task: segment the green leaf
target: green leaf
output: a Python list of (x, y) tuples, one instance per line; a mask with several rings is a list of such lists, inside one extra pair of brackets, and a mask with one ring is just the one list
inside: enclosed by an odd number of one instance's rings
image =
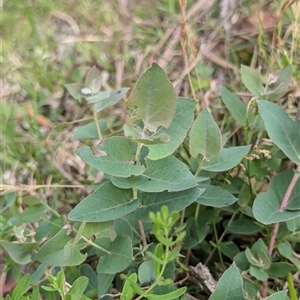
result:
[(206, 214), (204, 214), (208, 212), (201, 212), (197, 219), (196, 220), (194, 216), (188, 217), (188, 218), (186, 222), (186, 228), (185, 230), (187, 234), (185, 239), (184, 242), (183, 248), (186, 249), (193, 248), (191, 247), (197, 246), (201, 243), (206, 236), (209, 230), (208, 226), (206, 226), (208, 219)]
[(254, 69), (248, 67), (244, 65), (242, 65), (241, 68), (241, 78), (243, 83), (246, 87), (253, 95), (258, 97), (263, 95), (264, 91), (264, 89), (263, 84), (262, 86), (263, 81), (262, 77), (260, 73)]
[(202, 169), (213, 172), (220, 172), (228, 170), (236, 166), (243, 158), (250, 151), (251, 145), (245, 145), (247, 146), (242, 146), (226, 148), (223, 148), (219, 157), (217, 158), (212, 158), (209, 162), (205, 162), (202, 167)]
[(147, 260), (141, 263), (138, 269), (138, 278), (141, 285), (149, 283), (154, 280), (155, 280), (155, 276), (154, 272), (153, 261), (150, 259)]
[(245, 254), (245, 251), (243, 251), (235, 255), (234, 260), (238, 267), (239, 268), (244, 271), (248, 270), (250, 268), (250, 264)]
[(258, 258), (262, 263), (263, 270), (264, 269), (268, 269), (270, 267), (271, 263), (271, 258), (269, 253), (264, 251), (260, 249), (257, 254)]
[(74, 247), (78, 244), (82, 237), (83, 233), (83, 231), (86, 225), (86, 221), (83, 221), (80, 225), (79, 229), (78, 229), (72, 245)]
[(162, 205), (166, 205), (170, 212), (176, 211), (180, 211), (191, 204), (196, 201), (196, 200), (201, 194), (204, 190), (197, 187), (183, 191), (177, 192), (146, 193), (145, 192), (141, 193), (137, 193), (141, 203), (139, 207), (134, 214), (135, 214), (136, 218), (145, 222), (152, 222), (149, 218), (149, 212), (156, 212), (160, 211)]
[(135, 283), (137, 282), (137, 275), (136, 273), (132, 273), (126, 280), (123, 287), (122, 292), (122, 296), (121, 294), (120, 300), (125, 300), (132, 299), (134, 295), (134, 291), (131, 285), (131, 281)]
[(55, 236), (49, 240), (41, 247), (36, 256), (34, 260), (54, 266), (73, 266), (80, 265), (86, 258), (88, 254), (82, 254), (80, 251), (85, 248), (85, 244), (77, 244), (74, 248), (72, 252), (70, 257), (66, 260), (64, 258), (64, 249), (65, 245), (72, 239), (67, 235), (66, 230), (62, 229)]
[(142, 120), (146, 128), (155, 133), (159, 125), (168, 128), (174, 116), (176, 108), (176, 95), (173, 86), (162, 69), (154, 62), (151, 67), (144, 73), (138, 81), (128, 99), (128, 107), (134, 109), (137, 107), (136, 114), (133, 119)]
[(108, 274), (114, 274), (122, 271), (129, 266), (133, 259), (132, 252), (132, 245), (129, 236), (119, 235), (115, 240), (111, 242), (109, 249), (110, 253), (103, 256), (98, 264), (97, 268), (97, 272)]
[(270, 224), (280, 222), (284, 222), (291, 219), (295, 218), (299, 216), (299, 212), (300, 178), (298, 178), (287, 204), (287, 209), (283, 211), (280, 211), (280, 206), (294, 173), (291, 171), (286, 171), (278, 174), (273, 177), (270, 182), (268, 192), (260, 193), (256, 198), (253, 205), (253, 212), (255, 219), (264, 224)]
[(64, 291), (65, 280), (65, 276), (63, 272), (64, 271), (59, 271), (56, 276), (56, 284), (59, 292), (63, 293)]
[(202, 154), (205, 160), (210, 161), (211, 158), (219, 156), (222, 148), (221, 141), (221, 135), (220, 131), (211, 114), (207, 109), (204, 109), (197, 117), (192, 126), (190, 133), (189, 147), (191, 155), (195, 158), (198, 154)]
[(97, 275), (95, 271), (89, 264), (85, 263), (81, 265), (80, 265), (78, 269), (79, 269), (81, 275), (87, 277), (89, 281), (88, 280), (88, 284), (85, 294), (89, 294), (93, 291), (97, 290)]
[(293, 263), (293, 264), (300, 272), (300, 261), (293, 256), (293, 250), (289, 242), (283, 242), (278, 245), (278, 250), (281, 255), (286, 258)]
[(95, 94), (99, 92), (101, 87), (101, 75), (97, 68), (94, 65), (89, 71), (86, 77), (84, 87), (81, 91), (84, 95), (89, 94)]
[(265, 101), (259, 100), (257, 101), (259, 108), (259, 110), (269, 136), (274, 143), (285, 153), (287, 157), (295, 163), (295, 164), (300, 165), (300, 124), (295, 121), (291, 120), (281, 107), (275, 104)]
[(106, 173), (110, 175), (121, 177), (128, 177), (132, 175), (139, 175), (143, 173), (145, 169), (139, 162), (134, 162), (135, 157), (133, 153), (137, 144), (128, 138), (120, 137), (112, 137), (105, 140), (99, 145), (98, 149), (107, 153), (103, 155), (93, 155), (91, 149), (87, 147), (75, 150), (75, 153), (85, 162), (91, 166)]
[(88, 103), (94, 103), (94, 106), (97, 112), (103, 111), (105, 109), (118, 103), (124, 96), (128, 91), (131, 88), (121, 88), (119, 89), (113, 90), (110, 92), (102, 92), (101, 96), (102, 97), (98, 96), (101, 92), (97, 95), (92, 96), (87, 98)]
[(88, 278), (84, 276), (80, 276), (82, 277), (77, 278), (72, 285), (72, 286), (69, 290), (65, 296), (70, 296), (72, 300), (81, 300), (84, 293), (88, 285)]
[(262, 240), (263, 239), (259, 239), (252, 245), (251, 250), (248, 248), (246, 248), (245, 253), (246, 256), (251, 265), (257, 267), (262, 270), (258, 270), (254, 268), (253, 271), (259, 280), (261, 280), (261, 276), (265, 276), (265, 273), (260, 271), (269, 268), (271, 264), (271, 257), (266, 246)]
[[(95, 139), (99, 138), (95, 122), (94, 121), (87, 124), (80, 126), (77, 127), (73, 137), (75, 140), (86, 139)], [(98, 122), (101, 133), (107, 130), (107, 120), (99, 120)]]
[(32, 251), (37, 247), (38, 243), (22, 243), (10, 242), (2, 240), (0, 240), (0, 244), (7, 252), (11, 258), (11, 259), (17, 263), (22, 265), (27, 264), (32, 261), (31, 256)]
[(247, 247), (245, 250), (245, 254), (247, 258), (251, 265), (259, 267), (262, 267), (262, 262), (253, 254), (251, 250)]
[(163, 260), (164, 252), (163, 245), (160, 243), (158, 243), (155, 248), (155, 252), (152, 256), (152, 252), (147, 252), (148, 256), (150, 256), (152, 259), (154, 276), (157, 278), (159, 278), (162, 266), (164, 264)]
[(277, 77), (277, 82), (268, 86), (266, 90), (266, 92), (263, 96), (263, 99), (270, 100), (268, 101), (274, 100), (278, 100), (285, 94), (288, 89), (292, 76), (293, 71), (292, 69), (292, 65), (288, 65), (284, 68), (279, 70), (277, 70), (271, 74), (273, 78), (274, 77)]
[(131, 280), (130, 283), (131, 287), (136, 294), (145, 296), (146, 295), (146, 291), (145, 291), (135, 282)]
[(188, 189), (197, 185), (197, 181), (193, 175), (188, 169), (186, 165), (181, 162), (173, 156), (168, 156), (168, 157), (158, 160), (153, 161), (153, 160), (146, 159), (146, 170), (142, 175), (134, 177), (134, 176), (127, 178), (115, 177), (111, 177), (112, 183), (118, 187), (123, 189), (135, 187), (142, 191), (149, 192), (160, 192), (165, 190), (172, 191), (179, 191)]
[(98, 273), (98, 277), (97, 279), (98, 285), (97, 283), (98, 288), (97, 289), (98, 299), (100, 299), (103, 294), (107, 293), (115, 277), (115, 274), (110, 274)]
[(5, 198), (6, 202), (5, 205), (3, 205), (0, 209), (0, 213), (1, 213), (6, 209), (12, 205), (14, 204), (17, 199), (17, 194), (16, 192), (12, 192), (7, 194), (6, 193)]
[(45, 273), (47, 268), (49, 267), (47, 265), (42, 263), (42, 264), (39, 265), (31, 275), (31, 284), (35, 284), (39, 281), (41, 280)]
[(206, 206), (217, 207), (222, 208), (220, 207), (225, 207), (231, 205), (237, 201), (237, 198), (236, 198), (230, 193), (226, 190), (218, 186), (216, 186), (205, 184), (200, 184), (199, 186), (200, 188), (204, 188), (205, 190), (196, 201), (198, 203)]
[(111, 240), (115, 239), (116, 235), (116, 233), (114, 230), (114, 222), (112, 221), (107, 221), (109, 222), (87, 223), (86, 224), (84, 228), (83, 233), (83, 234), (86, 238), (90, 238), (94, 235), (97, 238), (107, 237), (111, 239)]
[(102, 102), (103, 100), (108, 98), (110, 94), (110, 92), (108, 91), (101, 91), (103, 92), (98, 92), (97, 94), (87, 97), (86, 96), (86, 101), (90, 104), (95, 104), (99, 102)]
[(244, 299), (243, 290), (243, 281), (238, 269), (235, 263), (233, 263), (224, 273), (221, 277), (217, 285), (216, 289), (213, 293), (209, 298), (209, 300), (239, 300)]
[(29, 287), (30, 283), (30, 274), (27, 274), (23, 276), (14, 289), (11, 295), (11, 299), (14, 300), (18, 300), (25, 294)]
[[(240, 125), (245, 126), (246, 126), (247, 109), (247, 105), (245, 104), (238, 98), (225, 88), (223, 86), (221, 89), (221, 93), (222, 99), (227, 108), (230, 112), (233, 117)], [(249, 109), (248, 114), (249, 127), (253, 127), (259, 130), (264, 130), (264, 126), (260, 116), (256, 116), (252, 111), (253, 110)]]
[(152, 134), (150, 135), (146, 133), (139, 127), (134, 127), (127, 125), (129, 124), (124, 124), (123, 128), (125, 135), (125, 136), (129, 136), (132, 137), (133, 141), (141, 143), (145, 145), (159, 144), (166, 143), (170, 141), (170, 136), (164, 132), (158, 135), (153, 136), (155, 135)]
[(104, 222), (114, 220), (134, 211), (137, 207), (139, 203), (138, 199), (133, 200), (133, 194), (132, 190), (126, 190), (115, 187), (112, 183), (108, 182), (102, 185), (92, 194), (88, 196), (84, 199), (70, 212), (68, 216), (71, 221), (76, 221), (83, 222), (81, 221), (94, 222)]
[[(133, 244), (135, 244), (133, 239), (134, 235), (134, 232), (138, 233), (134, 227), (136, 226), (132, 226), (129, 221), (123, 218), (120, 218), (114, 221), (114, 229), (116, 233), (116, 234), (120, 234), (127, 235), (130, 237), (133, 242)], [(138, 239), (139, 241), (141, 240), (139, 239)]]
[(270, 265), (271, 257), (270, 255), (267, 247), (263, 240), (260, 238), (252, 245), (251, 250), (254, 256), (259, 260), (260, 264), (260, 266), (264, 268), (268, 268)]
[(252, 234), (262, 230), (262, 226), (259, 225), (253, 221), (249, 219), (247, 219), (243, 218), (245, 219), (233, 220), (231, 223), (231, 224), (226, 227), (228, 232), (234, 233), (237, 234), (244, 234), (242, 235)]
[(151, 136), (153, 138), (161, 136), (161, 134), (165, 133), (170, 137), (170, 141), (164, 144), (148, 145), (149, 151), (148, 158), (154, 160), (160, 159), (168, 156), (172, 154), (182, 143), (191, 125), (194, 118), (194, 111), (196, 103), (197, 102), (190, 98), (177, 98), (177, 105), (175, 115), (170, 125), (167, 129), (160, 127), (155, 134)]
[(233, 242), (232, 241), (228, 241), (226, 242), (222, 242), (219, 244), (221, 252), (226, 256), (232, 259), (240, 252), (240, 250), (237, 245)]
[(32, 287), (32, 296), (31, 294), (32, 299), (30, 300), (39, 300), (41, 299), (39, 289), (39, 287), (35, 285), (33, 286)]
[(70, 259), (71, 255), (72, 255), (73, 247), (74, 239), (72, 239), (68, 241), (64, 246), (64, 251), (63, 256), (64, 254), (64, 260), (66, 260)]
[(288, 220), (286, 223), (288, 230), (294, 234), (300, 229), (300, 218), (294, 218), (296, 219)]
[(82, 88), (83, 90), (83, 85), (78, 83), (74, 83), (70, 84), (66, 84), (65, 87), (66, 87), (68, 91), (74, 99), (79, 100), (81, 100), (84, 96), (81, 92)]
[(180, 288), (165, 294), (160, 295), (152, 294), (154, 293), (148, 294), (147, 295), (147, 299), (154, 300), (164, 300), (168, 299), (169, 300), (176, 299), (181, 296), (185, 293), (187, 288), (186, 287), (182, 287)]
[(263, 281), (267, 280), (268, 276), (268, 273), (264, 270), (260, 268), (253, 265), (250, 265), (250, 274), (256, 278), (257, 279), (261, 281)]
[(47, 209), (45, 205), (43, 204), (37, 204), (39, 205), (35, 205), (27, 207), (22, 213), (19, 217), (19, 222), (23, 223), (28, 222), (36, 222), (40, 221), (40, 219), (44, 217), (47, 212)]
[(58, 290), (55, 288), (51, 287), (42, 285), (42, 288), (46, 291), (51, 292), (55, 292)]
[(274, 277), (277, 278), (286, 278), (289, 272), (294, 271), (295, 271), (295, 267), (292, 265), (288, 263), (284, 262), (273, 262), (267, 270), (266, 270), (269, 275)]
[(286, 258), (290, 260), (293, 256), (293, 250), (289, 242), (283, 242), (278, 245), (278, 250), (281, 255)]
[(280, 291), (275, 293), (264, 299), (265, 300), (286, 300), (287, 294), (287, 290), (283, 290), (285, 291)]

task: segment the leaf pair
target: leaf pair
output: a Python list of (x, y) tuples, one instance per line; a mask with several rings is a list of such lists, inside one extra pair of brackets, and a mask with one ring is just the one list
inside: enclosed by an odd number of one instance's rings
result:
[(276, 71), (270, 74), (265, 77), (263, 76), (257, 71), (251, 68), (242, 65), (241, 70), (241, 77), (244, 84), (251, 93), (255, 96), (260, 99), (269, 100), (279, 100), (284, 94), (287, 90), (292, 76), (292, 67), (293, 66), (289, 65), (282, 69)]

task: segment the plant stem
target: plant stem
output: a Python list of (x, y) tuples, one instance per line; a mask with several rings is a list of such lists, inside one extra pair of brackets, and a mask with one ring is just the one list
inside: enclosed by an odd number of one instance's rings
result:
[(80, 237), (90, 245), (96, 248), (97, 248), (102, 251), (106, 253), (106, 254), (110, 254), (111, 252), (102, 247), (90, 240), (83, 236)]
[[(287, 204), (293, 189), (300, 175), (300, 166), (298, 166), (296, 171), (288, 187), (281, 204), (279, 210), (281, 212), (285, 211)], [(274, 225), (273, 223), (273, 229), (269, 245), (269, 252), (271, 256), (273, 252), (277, 234), (279, 227), (279, 223), (275, 223)], [(267, 296), (267, 292), (268, 280), (267, 280), (263, 282), (262, 295), (263, 299)]]
[(245, 124), (244, 128), (243, 126), (244, 137), (245, 145), (249, 144), (248, 143), (248, 137), (249, 121), (248, 117), (249, 113), (249, 109), (251, 101), (249, 101), (249, 102), (246, 109)]
[(163, 277), (163, 273), (165, 272), (166, 267), (168, 263), (168, 257), (170, 250), (168, 246), (166, 246), (165, 252), (165, 256), (161, 270), (159, 275), (156, 279), (154, 283), (146, 290), (144, 295), (140, 295), (136, 300), (139, 300), (143, 298), (148, 294), (149, 294), (152, 289), (158, 284), (159, 280)]
[(288, 284), (289, 293), (291, 300), (296, 300), (298, 299), (293, 280), (292, 274), (289, 272), (287, 276), (287, 280)]
[(184, 222), (185, 212), (185, 208), (184, 208), (181, 213), (180, 222), (181, 226)]
[[(222, 255), (219, 244), (220, 243), (219, 241), (216, 225), (215, 219), (213, 223), (213, 228), (216, 242), (217, 246), (217, 248), (220, 260), (221, 265), (224, 271), (227, 268), (225, 267)], [(215, 212), (218, 211), (220, 210), (215, 210)], [(216, 217), (216, 212), (215, 215)]]
[(140, 156), (140, 152), (143, 145), (141, 144), (143, 143), (138, 143), (136, 152), (135, 157), (135, 161), (136, 163), (139, 162)]
[(195, 177), (198, 176), (201, 170), (203, 165), (206, 160), (207, 159), (203, 158), (198, 167), (194, 175)]
[[(195, 220), (197, 220), (199, 213), (200, 208), (200, 204), (198, 202), (196, 206), (195, 215), (194, 213)], [(185, 263), (188, 264), (191, 253), (191, 249), (190, 247), (187, 251), (185, 259)], [(183, 223), (184, 222), (180, 223), (183, 224)]]
[(251, 104), (254, 100), (254, 98), (252, 98), (248, 103), (246, 110), (245, 123), (244, 130), (244, 134), (245, 144), (248, 144), (248, 141), (251, 140), (251, 139), (252, 138), (248, 137), (249, 131), (249, 111)]
[(133, 191), (133, 200), (137, 199), (137, 187), (134, 186), (132, 189)]
[(138, 220), (138, 222), (140, 233), (143, 246), (145, 249), (147, 246), (147, 242), (145, 232), (142, 221)]
[(200, 206), (199, 202), (198, 204), (197, 202), (195, 213), (194, 217), (195, 215), (195, 219), (197, 219), (199, 214)]
[[(210, 253), (208, 257), (205, 262), (205, 265), (207, 265), (210, 260), (216, 249), (215, 247)], [(225, 236), (227, 232), (227, 229), (225, 228), (222, 234), (217, 242), (219, 245), (220, 241), (221, 243), (222, 241)], [(227, 226), (231, 226), (230, 225), (234, 219), (236, 214), (235, 212), (231, 217), (229, 221)]]
[(95, 108), (95, 106), (93, 106), (93, 115), (96, 126), (97, 131), (100, 142), (103, 140), (103, 139), (99, 125), (98, 121), (97, 112)]

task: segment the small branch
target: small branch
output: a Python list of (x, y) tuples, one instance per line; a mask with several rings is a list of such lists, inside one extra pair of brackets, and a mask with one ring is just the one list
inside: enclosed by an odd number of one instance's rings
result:
[(138, 222), (140, 233), (143, 246), (145, 249), (147, 246), (147, 242), (145, 233), (144, 229), (143, 224), (139, 219)]
[(106, 253), (106, 254), (110, 254), (112, 253), (108, 250), (102, 247), (90, 240), (83, 236), (81, 236), (82, 239), (90, 245)]
[(206, 160), (207, 159), (203, 158), (198, 167), (194, 175), (196, 178), (198, 176), (201, 170), (203, 165)]
[(94, 119), (96, 126), (97, 131), (100, 142), (103, 140), (103, 139), (99, 125), (98, 121), (97, 112), (95, 108), (95, 106), (93, 106), (93, 113)]
[(294, 175), (286, 192), (280, 207), (279, 211), (282, 212), (284, 211), (287, 205), (289, 198), (296, 183), (300, 175), (300, 166), (298, 166), (297, 170), (294, 174)]

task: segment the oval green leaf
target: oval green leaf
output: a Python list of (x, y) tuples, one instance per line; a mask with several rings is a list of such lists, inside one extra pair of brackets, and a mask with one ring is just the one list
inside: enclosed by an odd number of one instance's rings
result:
[(281, 107), (275, 104), (265, 101), (259, 100), (257, 101), (259, 108), (259, 110), (269, 136), (274, 143), (285, 153), (287, 157), (295, 163), (295, 164), (300, 165), (300, 124), (295, 121), (291, 120)]
[(211, 114), (207, 109), (204, 109), (197, 117), (192, 126), (190, 133), (189, 147), (191, 155), (195, 158), (198, 154), (202, 154), (204, 158), (208, 161), (214, 157), (218, 157), (220, 153), (222, 147), (221, 142), (221, 135), (220, 131)]
[(268, 191), (260, 194), (256, 197), (253, 206), (253, 212), (255, 219), (264, 224), (270, 224), (279, 222), (283, 222), (299, 217), (300, 207), (299, 208), (300, 186), (300, 178), (298, 178), (290, 197), (285, 211), (280, 211), (281, 202), (285, 194), (291, 180), (293, 176), (293, 171), (288, 171), (277, 174), (271, 180)]
[(35, 257), (35, 260), (49, 265), (62, 267), (65, 266), (73, 266), (80, 265), (86, 258), (88, 254), (82, 254), (80, 251), (85, 248), (85, 244), (77, 244), (72, 250), (69, 254), (71, 254), (65, 259), (65, 246), (71, 239), (67, 234), (65, 229), (61, 229), (56, 235), (45, 243), (40, 249)]
[(145, 169), (138, 161), (135, 164), (134, 157), (135, 159), (134, 152), (137, 144), (128, 138), (120, 137), (112, 137), (105, 140), (100, 144), (98, 148), (100, 151), (104, 151), (105, 155), (98, 156), (93, 154), (90, 148), (86, 147), (75, 150), (75, 153), (85, 162), (98, 170), (100, 170), (107, 174), (115, 176), (124, 177), (128, 177), (132, 175), (139, 175), (143, 173)]
[(172, 191), (180, 191), (188, 189), (193, 187), (197, 185), (197, 181), (193, 175), (188, 169), (186, 165), (173, 156), (168, 156), (168, 157), (158, 160), (153, 161), (153, 160), (146, 159), (146, 169), (144, 173), (139, 176), (133, 176), (128, 178), (114, 177), (110, 177), (113, 184), (120, 188), (130, 188), (135, 187), (142, 191), (149, 192), (160, 192), (165, 190)]
[(231, 205), (237, 201), (237, 198), (236, 198), (230, 193), (226, 190), (218, 186), (209, 185), (205, 184), (200, 184), (199, 187), (204, 188), (205, 188), (205, 190), (196, 201), (198, 203), (206, 206), (217, 207), (219, 208), (224, 207)]
[(241, 78), (243, 83), (250, 92), (255, 96), (260, 97), (262, 96), (264, 92), (264, 88), (262, 84), (263, 82), (262, 75), (256, 70), (251, 68), (244, 65), (242, 65), (241, 68)]
[(70, 212), (68, 216), (71, 221), (76, 221), (83, 222), (81, 221), (94, 222), (104, 222), (114, 220), (119, 218), (135, 210), (140, 202), (137, 199), (133, 201), (133, 194), (132, 190), (119, 189), (109, 182), (107, 182), (99, 187), (94, 193), (88, 196), (84, 199)]
[(209, 300), (237, 300), (244, 299), (243, 290), (243, 281), (238, 269), (235, 263), (233, 263), (224, 273), (221, 277), (217, 285), (216, 289), (210, 297)]
[(97, 267), (97, 272), (101, 273), (110, 274), (115, 274), (119, 272), (122, 272), (125, 268), (129, 266), (133, 259), (132, 253), (133, 251), (131, 241), (129, 237), (123, 235), (119, 235), (115, 240), (111, 242), (109, 249), (110, 253), (101, 257), (101, 259)]
[(193, 99), (189, 98), (177, 98), (177, 106), (176, 110), (175, 115), (170, 125), (167, 129), (162, 127), (160, 127), (157, 131), (152, 137), (153, 138), (161, 136), (161, 134), (166, 133), (170, 137), (170, 141), (166, 143), (162, 144), (148, 145), (149, 151), (148, 158), (154, 160), (160, 159), (172, 154), (182, 143), (191, 125), (194, 118), (194, 111), (196, 103)]
[[(227, 108), (230, 112), (232, 116), (240, 125), (244, 126), (246, 125), (247, 111), (247, 105), (245, 104), (228, 90), (226, 88), (222, 87), (221, 89), (221, 93), (222, 99)], [(258, 130), (264, 130), (264, 125), (260, 117), (260, 116), (254, 114), (251, 109), (249, 109), (248, 114), (249, 127), (252, 127)]]
[(174, 116), (176, 108), (176, 95), (173, 86), (160, 66), (155, 63), (153, 63), (151, 67), (141, 76), (129, 97), (128, 102), (128, 107), (133, 109), (137, 108), (134, 119), (143, 121), (145, 127), (151, 131), (156, 132), (157, 128), (161, 126), (168, 128)]
[(155, 213), (159, 211), (163, 205), (167, 206), (170, 212), (176, 211), (180, 211), (191, 204), (196, 201), (196, 200), (205, 190), (197, 187), (191, 189), (183, 191), (177, 192), (172, 192), (150, 193), (139, 193), (138, 198), (140, 199), (141, 203), (139, 207), (135, 213), (136, 218), (144, 222), (151, 222), (149, 215), (151, 211)]
[(217, 158), (213, 158), (208, 162), (204, 163), (202, 168), (205, 170), (215, 172), (220, 172), (228, 170), (236, 166), (243, 158), (250, 151), (251, 145), (245, 145), (247, 146), (242, 146), (226, 148), (223, 148), (219, 157)]

